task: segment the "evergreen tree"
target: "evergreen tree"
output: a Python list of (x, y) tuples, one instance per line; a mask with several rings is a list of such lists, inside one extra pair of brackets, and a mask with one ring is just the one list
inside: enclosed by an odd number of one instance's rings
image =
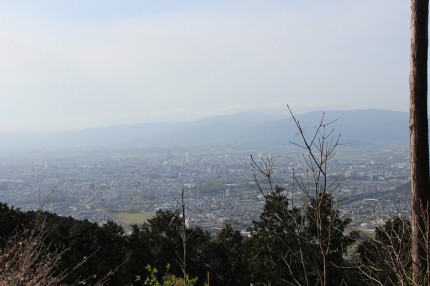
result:
[(355, 240), (358, 236), (358, 233), (354, 232), (349, 236), (344, 234), (346, 228), (351, 222), (350, 218), (341, 219), (339, 210), (331, 194), (327, 193), (319, 193), (317, 198), (313, 198), (307, 207), (306, 218), (306, 225), (299, 236), (306, 237), (308, 242), (309, 256), (313, 261), (311, 264), (313, 268), (313, 280), (318, 281), (319, 277), (318, 273), (324, 270), (323, 260), (327, 258), (328, 272), (328, 281), (329, 285), (340, 285), (344, 279), (346, 274), (344, 271), (346, 264), (344, 257), (348, 248)]
[(304, 280), (303, 275), (300, 250), (302, 241), (298, 236), (299, 231), (298, 227), (298, 223), (301, 219), (299, 210), (294, 208), (289, 208), (289, 203), (287, 198), (284, 194), (284, 189), (278, 186), (276, 186), (274, 191), (268, 194), (259, 221), (255, 221), (250, 229), (251, 235), (247, 243), (248, 251), (248, 257), (250, 268), (250, 277), (253, 282), (263, 284), (269, 282), (273, 285), (284, 285), (288, 282), (296, 280), (303, 284)]
[[(270, 282), (271, 285), (322, 285), (321, 274), (324, 270), (323, 265), (324, 256), (322, 252), (326, 250), (326, 256), (329, 262), (328, 276), (327, 280), (330, 285), (340, 285), (347, 274), (342, 270), (347, 264), (344, 258), (348, 246), (354, 242), (354, 237), (344, 235), (345, 227), (350, 223), (349, 219), (342, 219), (332, 197), (327, 194), (320, 194), (320, 200), (314, 199), (304, 208), (290, 207), (284, 189), (276, 186), (275, 191), (267, 195), (265, 204), (259, 221), (254, 222), (248, 244), (249, 250), (248, 257), (251, 267), (250, 271), (253, 282), (266, 283)], [(323, 218), (323, 223), (315, 220), (319, 217)], [(322, 232), (316, 229), (322, 225)], [(318, 217), (315, 212), (322, 212)]]
[(239, 231), (233, 229), (230, 224), (226, 224), (210, 244), (208, 256), (210, 273), (209, 274), (210, 285), (249, 285), (247, 267), (244, 255), (245, 249), (245, 240)]
[[(170, 265), (169, 273), (179, 278), (183, 275), (181, 267), (182, 263), (183, 243), (181, 236), (182, 226), (183, 221), (178, 211), (158, 210), (155, 216), (142, 225), (139, 236), (142, 241), (141, 244), (145, 243), (149, 251), (149, 255), (152, 267), (159, 269), (165, 269), (167, 265)], [(187, 239), (186, 243), (187, 251), (187, 271), (190, 278), (198, 277), (198, 285), (203, 284), (204, 278), (208, 268), (206, 258), (207, 248), (209, 241), (209, 234), (205, 232), (200, 228), (196, 227), (197, 228), (187, 229)], [(162, 276), (157, 278), (161, 280)]]

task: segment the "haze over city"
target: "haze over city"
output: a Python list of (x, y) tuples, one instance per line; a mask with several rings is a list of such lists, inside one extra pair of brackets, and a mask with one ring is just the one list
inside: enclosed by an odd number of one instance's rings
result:
[(410, 24), (410, 2), (401, 0), (381, 1), (362, 0), (350, 2), (330, 0), (326, 1), (50, 1), (0, 1), (0, 23), (1, 27), (0, 66), (1, 91), (0, 100), (0, 131), (12, 133), (77, 130), (86, 128), (160, 121), (192, 120), (209, 116), (255, 110), (287, 115), (286, 107), (288, 103), (297, 113), (316, 110), (379, 108), (400, 111), (408, 111), (408, 91)]

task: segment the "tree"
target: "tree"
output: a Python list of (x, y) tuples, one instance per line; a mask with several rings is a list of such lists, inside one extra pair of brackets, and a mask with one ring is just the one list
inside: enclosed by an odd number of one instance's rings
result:
[(58, 248), (51, 252), (45, 244), (45, 240), (47, 236), (47, 232), (44, 225), (44, 222), (40, 216), (32, 229), (28, 229), (18, 233), (10, 237), (2, 248), (0, 254), (0, 285), (42, 285), (46, 286), (51, 285), (59, 285), (68, 275), (69, 271), (58, 271), (61, 258), (66, 251)]
[[(143, 224), (137, 238), (142, 242), (139, 244), (145, 244), (149, 252), (149, 258), (151, 265), (157, 269), (163, 269), (170, 264), (169, 273), (178, 277), (183, 276), (183, 260), (184, 246), (182, 233), (183, 229), (183, 221), (179, 211), (158, 210), (155, 216)], [(209, 241), (209, 234), (205, 232), (199, 227), (186, 229), (186, 236), (187, 242), (186, 244), (187, 272), (192, 273), (192, 277), (197, 276), (201, 282), (207, 270), (205, 260), (206, 249)], [(163, 277), (156, 277), (160, 280)]]
[(174, 275), (179, 276), (183, 274), (181, 268), (182, 264), (180, 259), (182, 256), (182, 242), (181, 237), (182, 221), (179, 212), (166, 210), (167, 211), (158, 210), (155, 216), (143, 224), (140, 231), (141, 232), (140, 237), (144, 243), (146, 243), (150, 252), (150, 258), (152, 266), (158, 269), (164, 269), (169, 264), (171, 265), (170, 272)]
[(12, 285), (16, 286), (21, 285), (34, 286), (39, 285), (43, 286), (54, 285), (79, 285), (83, 284), (94, 285), (104, 285), (109, 279), (113, 275), (113, 271), (109, 271), (106, 275), (94, 277), (94, 274), (85, 276), (76, 275), (77, 269), (84, 268), (81, 266), (87, 265), (88, 260), (92, 255), (83, 258), (75, 264), (64, 267), (63, 260), (71, 250), (55, 244), (58, 242), (50, 239), (50, 232), (47, 228), (47, 225), (45, 213), (39, 211), (35, 213), (27, 213), (28, 217), (33, 217), (32, 221), (32, 226), (16, 233), (8, 238), (5, 244), (0, 251), (0, 285)]
[(290, 110), (293, 119), (299, 132), (302, 143), (292, 143), (304, 150), (303, 156), (307, 169), (300, 174), (293, 172), (292, 192), (300, 190), (303, 195), (301, 199), (302, 205), (298, 207), (290, 202), (284, 188), (273, 183), (274, 166), (273, 159), (263, 159), (261, 163), (257, 162), (251, 157), (255, 185), (265, 199), (265, 204), (259, 221), (254, 222), (251, 232), (249, 257), (251, 268), (250, 272), (255, 274), (254, 280), (262, 283), (269, 282), (273, 285), (339, 285), (344, 282), (342, 270), (346, 263), (343, 258), (349, 245), (354, 242), (354, 238), (344, 235), (345, 227), (350, 223), (350, 219), (342, 219), (337, 205), (332, 194), (339, 189), (339, 182), (337, 178), (333, 179), (329, 178), (329, 162), (335, 154), (335, 150), (339, 144), (339, 136), (332, 136), (333, 131), (328, 128), (331, 122), (326, 122), (323, 114), (319, 124), (308, 138), (302, 127)]
[(375, 236), (364, 242), (358, 245), (357, 249), (354, 256), (357, 268), (360, 273), (362, 281), (369, 285), (418, 285), (413, 282), (411, 274), (411, 268), (412, 264), (411, 257), (411, 225), (409, 221), (402, 217), (397, 217), (392, 220), (386, 221), (383, 226), (380, 226), (375, 229)]
[(210, 285), (249, 285), (249, 283), (246, 279), (247, 275), (247, 264), (244, 259), (245, 245), (245, 239), (239, 231), (233, 229), (230, 224), (226, 224), (210, 244), (209, 251), (209, 264), (210, 273), (209, 279)]
[(299, 209), (292, 209), (287, 198), (284, 194), (285, 190), (279, 186), (275, 186), (274, 190), (265, 195), (265, 203), (259, 220), (254, 222), (250, 230), (250, 237), (247, 242), (250, 279), (254, 284), (261, 285), (268, 282), (272, 285), (308, 285), (307, 280), (307, 261), (305, 255), (304, 239), (298, 235), (300, 226), (298, 222), (301, 220)]
[(317, 280), (322, 278), (326, 280), (319, 281), (321, 285), (341, 285), (344, 279), (344, 273), (345, 264), (344, 257), (347, 247), (354, 243), (356, 232), (349, 236), (344, 235), (345, 229), (350, 223), (351, 219), (347, 218), (341, 219), (339, 209), (331, 193), (318, 193), (316, 198), (312, 198), (306, 212), (307, 223), (301, 235), (309, 237), (310, 258), (312, 256), (319, 274), (322, 270), (323, 277), (315, 277)]
[[(308, 223), (308, 228), (305, 233), (313, 238), (311, 241), (315, 243), (316, 249), (312, 252), (315, 265), (317, 266), (317, 283), (321, 285), (331, 285), (341, 283), (342, 276), (332, 268), (342, 269), (343, 260), (342, 256), (346, 251), (346, 247), (354, 241), (355, 232), (350, 238), (345, 238), (343, 233), (346, 226), (350, 223), (350, 219), (340, 219), (340, 215), (338, 207), (332, 195), (340, 188), (339, 176), (333, 179), (329, 179), (329, 163), (335, 155), (337, 147), (340, 145), (340, 134), (334, 136), (334, 130), (329, 127), (334, 121), (328, 122), (325, 119), (325, 114), (322, 115), (319, 125), (317, 125), (314, 132), (307, 137), (303, 128), (300, 123), (295, 117), (290, 108), (288, 107), (293, 120), (300, 135), (301, 143), (291, 142), (304, 150), (303, 156), (307, 169), (304, 176), (293, 175), (295, 184), (310, 202), (306, 216)], [(336, 255), (336, 259), (332, 261)]]
[(132, 285), (132, 284), (137, 276), (144, 274), (144, 270), (146, 266), (152, 264), (152, 259), (151, 254), (150, 247), (141, 230), (137, 225), (132, 225), (131, 233), (125, 237), (126, 256), (126, 261), (124, 265), (121, 270), (128, 275), (128, 279), (124, 279), (123, 285)]
[(428, 135), (427, 94), (428, 31), (428, 0), (411, 0), (411, 61), (410, 84), (410, 117), (409, 121), (410, 131), (410, 145), (411, 153), (410, 157), (411, 173), (411, 186), (412, 234), (412, 250), (413, 272), (414, 282), (418, 285), (422, 285), (428, 269), (425, 252), (426, 252), (425, 246), (429, 236), (429, 226), (425, 224), (428, 223), (430, 193)]

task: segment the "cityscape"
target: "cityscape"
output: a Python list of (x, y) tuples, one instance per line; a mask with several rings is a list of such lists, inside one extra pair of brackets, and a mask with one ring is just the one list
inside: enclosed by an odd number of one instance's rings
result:
[[(251, 154), (257, 163), (270, 159), (274, 161), (273, 183), (284, 188), (291, 203), (299, 206), (304, 197), (302, 191), (294, 185), (294, 177), (306, 178), (306, 168), (300, 148), (293, 146), (272, 148), (273, 150), (233, 148), (184, 148), (117, 151), (55, 152), (51, 150), (20, 155), (3, 154), (0, 166), (0, 191), (2, 202), (23, 210), (41, 209), (61, 215), (90, 220), (101, 224), (109, 220), (120, 223), (126, 228), (131, 224), (141, 224), (158, 210), (179, 210), (183, 188), (188, 226), (199, 226), (210, 232), (216, 232), (226, 223), (230, 223), (234, 228), (246, 232), (253, 220), (257, 220), (264, 203), (264, 197), (255, 185), (251, 163)], [(401, 144), (393, 144), (385, 146), (380, 145), (361, 147), (346, 145), (338, 147), (336, 156), (328, 163), (328, 179), (339, 183), (333, 195), (338, 201), (342, 216), (352, 218), (352, 227), (373, 230), (381, 221), (398, 216), (410, 217), (409, 194), (405, 186), (409, 180), (409, 147)]]

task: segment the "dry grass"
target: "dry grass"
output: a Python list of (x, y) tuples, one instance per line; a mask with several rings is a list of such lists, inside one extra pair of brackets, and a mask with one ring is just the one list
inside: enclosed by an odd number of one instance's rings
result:
[(154, 216), (154, 213), (147, 212), (139, 213), (131, 213), (121, 212), (123, 213), (118, 213), (116, 214), (116, 218), (115, 220), (123, 224), (129, 224), (127, 225), (138, 224), (138, 225), (142, 224)]

